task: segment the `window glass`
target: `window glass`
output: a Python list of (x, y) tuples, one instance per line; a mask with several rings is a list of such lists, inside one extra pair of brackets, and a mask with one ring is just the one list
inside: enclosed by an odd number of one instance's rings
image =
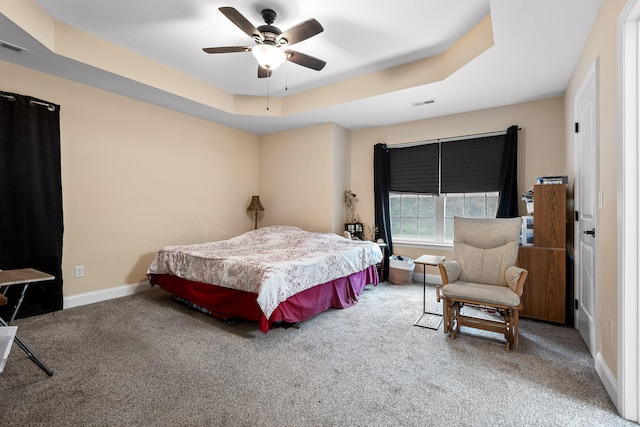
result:
[(451, 242), (453, 238), (453, 220), (454, 216), (474, 218), (495, 218), (498, 205), (498, 192), (490, 193), (472, 193), (448, 194), (439, 196), (418, 194), (390, 193), (390, 204), (392, 233), (393, 239), (432, 242)]
[(437, 213), (436, 200), (436, 196), (432, 195), (419, 195), (418, 224), (418, 234), (417, 238), (420, 240), (435, 240), (437, 236), (437, 230), (436, 217)]
[(436, 225), (436, 217), (432, 218), (419, 218), (418, 236), (418, 240), (435, 241), (437, 236), (436, 233), (437, 228)]

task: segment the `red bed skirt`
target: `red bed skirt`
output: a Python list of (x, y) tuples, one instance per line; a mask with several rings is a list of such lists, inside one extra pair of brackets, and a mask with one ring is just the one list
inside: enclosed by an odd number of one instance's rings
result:
[(266, 333), (273, 324), (282, 322), (295, 323), (310, 319), (314, 316), (331, 308), (345, 308), (356, 304), (360, 294), (367, 284), (371, 283), (377, 285), (379, 279), (377, 269), (375, 265), (352, 275), (315, 286), (290, 297), (279, 305), (268, 320), (257, 303), (257, 294), (204, 283), (191, 281), (167, 274), (148, 274), (151, 285), (156, 285), (175, 296), (189, 301), (209, 310), (212, 316), (220, 319), (241, 318), (247, 320), (260, 322), (260, 330)]

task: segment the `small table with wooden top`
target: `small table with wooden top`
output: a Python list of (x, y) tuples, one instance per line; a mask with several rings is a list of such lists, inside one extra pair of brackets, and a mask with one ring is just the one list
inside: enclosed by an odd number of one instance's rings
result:
[[(0, 326), (10, 326), (14, 320), (19, 309), (23, 301), (28, 288), (31, 283), (54, 280), (55, 277), (46, 273), (30, 268), (24, 268), (26, 269), (0, 270), (0, 292), (6, 302), (5, 294), (9, 286), (18, 285), (22, 285), (22, 289), (19, 297), (12, 311), (8, 323), (0, 316)], [(50, 376), (54, 374), (23, 341), (16, 335), (13, 339), (18, 345), (28, 356), (31, 360)]]
[[(414, 325), (425, 328), (437, 330), (442, 322), (442, 314), (438, 313), (426, 312), (426, 266), (437, 266), (445, 260), (445, 256), (423, 255), (413, 261), (416, 264), (423, 264), (423, 311), (420, 317), (415, 321)], [(428, 326), (419, 324), (425, 314), (435, 316), (441, 317), (435, 327)]]

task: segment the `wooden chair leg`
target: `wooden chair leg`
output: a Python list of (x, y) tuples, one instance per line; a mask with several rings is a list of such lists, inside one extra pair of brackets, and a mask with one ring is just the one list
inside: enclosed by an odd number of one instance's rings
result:
[(447, 298), (442, 298), (442, 302), (443, 324), (443, 331), (445, 335), (449, 333), (451, 330), (451, 317), (450, 302)]
[(513, 330), (514, 350), (518, 351), (519, 343), (519, 309), (513, 309), (513, 327), (512, 325)]
[(506, 347), (506, 352), (510, 352), (513, 346), (513, 333), (512, 314), (512, 310), (508, 309), (504, 313), (504, 318), (506, 330), (505, 329)]
[(456, 302), (452, 302), (452, 304), (450, 308), (450, 315), (451, 323), (450, 327), (451, 331), (451, 338), (454, 339), (460, 327), (459, 322), (458, 324), (457, 318), (459, 314), (460, 305), (459, 302), (455, 301)]
[(505, 322), (506, 330), (505, 335), (507, 343), (506, 344), (506, 351), (509, 352), (513, 350), (518, 350), (519, 343), (518, 340), (519, 333), (518, 331), (519, 309), (509, 309), (505, 311)]

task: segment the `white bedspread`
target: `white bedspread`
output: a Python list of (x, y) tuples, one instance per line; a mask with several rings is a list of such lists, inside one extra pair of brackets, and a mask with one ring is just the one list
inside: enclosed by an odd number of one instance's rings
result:
[(332, 233), (313, 233), (289, 226), (269, 226), (227, 240), (198, 244), (165, 247), (158, 252), (148, 270), (147, 274), (170, 274), (189, 280), (207, 283), (258, 294), (257, 301), (267, 319), (282, 301), (306, 289), (362, 270), (381, 261), (383, 253), (375, 242), (350, 240)]

